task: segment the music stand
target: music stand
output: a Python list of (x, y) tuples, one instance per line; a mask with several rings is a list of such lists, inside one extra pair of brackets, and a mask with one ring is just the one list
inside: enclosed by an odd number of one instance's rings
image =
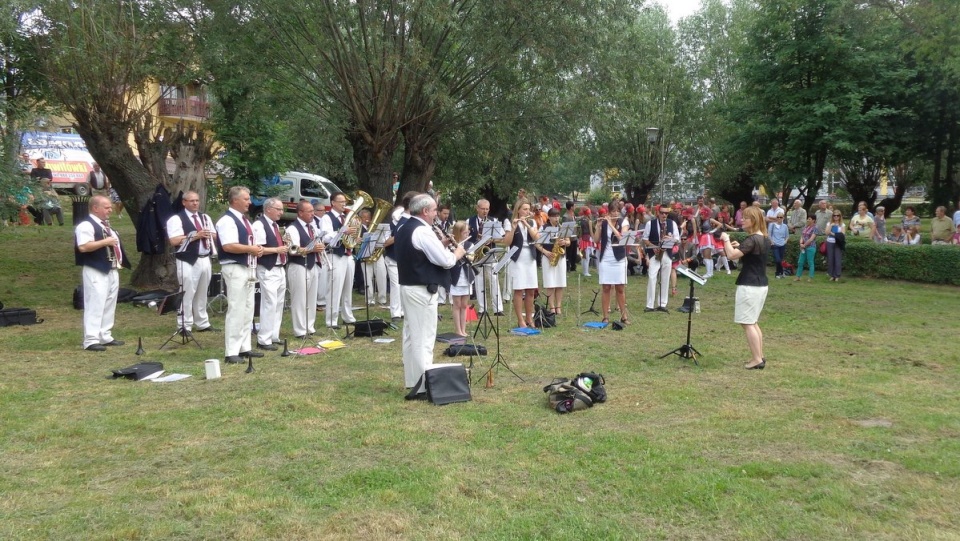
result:
[[(484, 339), (488, 338), (490, 331), (495, 327), (490, 315), (490, 307), (491, 297), (490, 288), (485, 286), (484, 289), (484, 303), (485, 309), (478, 316), (477, 327), (472, 337), (475, 339), (478, 331)], [(496, 276), (492, 270), (493, 266), (497, 264), (497, 256), (505, 251), (501, 248), (492, 248), (481, 258), (473, 263), (474, 268), (480, 268), (480, 279), (483, 280), (487, 268), (491, 268), (491, 276)], [(499, 288), (498, 280), (491, 280), (496, 283)], [(475, 245), (471, 250), (477, 246)]]
[[(659, 357), (661, 359), (669, 356), (675, 354), (684, 359), (692, 359), (695, 365), (699, 366), (697, 360), (697, 356), (702, 355), (691, 345), (692, 315), (694, 311), (691, 309), (688, 313), (687, 331), (685, 344)], [(682, 264), (676, 268), (678, 273), (690, 278), (690, 288), (689, 297), (695, 299), (695, 284), (705, 285), (707, 279)]]
[[(382, 247), (385, 240), (383, 236), (385, 230), (379, 227), (373, 231), (365, 233), (359, 249), (354, 255), (355, 260), (360, 261), (364, 288), (364, 297), (366, 316), (366, 321), (357, 321), (352, 324), (353, 330), (346, 333), (344, 338), (352, 337), (356, 338), (364, 334), (374, 340), (376, 336), (384, 335), (384, 330), (387, 326), (382, 319), (370, 320), (370, 302), (368, 284), (369, 277), (367, 271), (367, 266), (377, 246)], [(386, 232), (389, 237), (389, 224), (379, 224), (387, 225)], [(376, 296), (376, 284), (374, 279), (373, 289)]]
[(179, 336), (181, 345), (184, 345), (192, 341), (196, 344), (198, 348), (203, 348), (190, 331), (186, 329), (184, 322), (185, 314), (183, 314), (181, 309), (184, 293), (182, 289), (176, 293), (166, 296), (158, 306), (158, 315), (161, 316), (176, 311), (180, 310), (180, 327), (157, 349), (163, 349), (166, 345)]
[[(501, 348), (499, 328), (499, 323), (500, 317), (498, 316), (496, 320), (496, 324), (494, 328), (494, 333), (496, 337), (496, 346), (497, 352), (494, 361), (485, 373), (479, 377), (476, 381), (480, 381), (480, 379), (487, 378), (487, 387), (493, 387), (493, 371), (497, 366), (502, 365), (523, 383), (525, 381), (518, 374), (511, 369), (502, 353)], [(515, 252), (516, 253), (519, 248), (513, 245), (496, 264), (492, 270), (495, 277), (501, 270), (513, 262), (511, 258)]]

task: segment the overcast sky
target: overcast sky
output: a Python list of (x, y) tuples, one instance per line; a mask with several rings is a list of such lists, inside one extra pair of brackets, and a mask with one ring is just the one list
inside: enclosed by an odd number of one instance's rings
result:
[(665, 6), (670, 16), (671, 20), (675, 25), (680, 18), (688, 16), (692, 14), (698, 10), (700, 6), (700, 0), (657, 0), (657, 2)]

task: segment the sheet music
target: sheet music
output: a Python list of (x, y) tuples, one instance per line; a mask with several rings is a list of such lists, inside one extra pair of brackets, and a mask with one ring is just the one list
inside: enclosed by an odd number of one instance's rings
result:
[(632, 230), (622, 236), (620, 240), (617, 244), (620, 246), (634, 246), (638, 244), (637, 234), (640, 232)]
[(512, 246), (506, 253), (498, 262), (494, 267), (492, 272), (495, 274), (499, 273), (502, 269), (512, 262), (512, 257), (520, 248), (516, 246)]
[(484, 223), (481, 237), (490, 237), (496, 240), (504, 239), (505, 231), (501, 222), (497, 220), (488, 219)]
[(575, 237), (577, 236), (576, 232), (577, 222), (565, 222), (560, 224), (559, 231), (557, 235), (558, 237), (563, 238)]
[(678, 273), (689, 278), (695, 282), (700, 285), (705, 285), (708, 280), (694, 271), (683, 265), (679, 265), (676, 269)]
[(198, 231), (195, 230), (188, 233), (182, 243), (177, 247), (176, 253), (181, 253), (185, 252), (188, 248), (190, 243), (197, 237)]

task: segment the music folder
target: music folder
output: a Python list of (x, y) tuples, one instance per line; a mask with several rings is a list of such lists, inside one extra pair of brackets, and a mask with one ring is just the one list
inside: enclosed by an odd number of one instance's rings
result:
[(695, 282), (700, 285), (706, 285), (707, 279), (694, 271), (683, 265), (679, 265), (676, 269), (678, 273), (689, 278)]

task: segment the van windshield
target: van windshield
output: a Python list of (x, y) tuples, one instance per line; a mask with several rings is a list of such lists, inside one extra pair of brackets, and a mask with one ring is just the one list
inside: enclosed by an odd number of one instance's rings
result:
[(329, 199), (330, 193), (328, 189), (319, 183), (313, 180), (304, 178), (305, 179), (301, 179), (300, 186), (301, 197), (307, 199)]

